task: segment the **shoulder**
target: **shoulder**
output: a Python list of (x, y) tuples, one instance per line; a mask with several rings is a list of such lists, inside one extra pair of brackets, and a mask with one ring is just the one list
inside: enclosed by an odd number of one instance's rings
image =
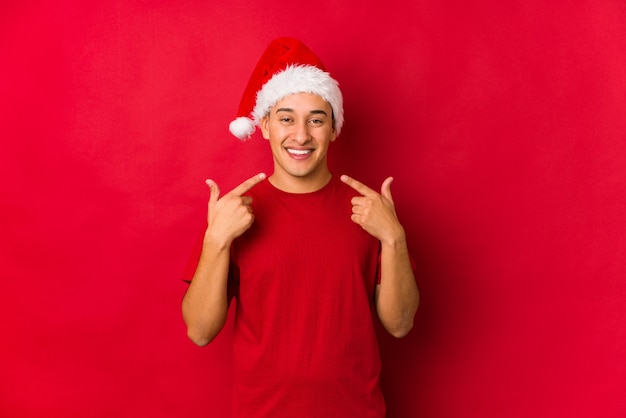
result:
[(334, 175), (329, 184), (329, 188), (330, 192), (338, 198), (350, 200), (354, 197), (358, 195), (358, 192), (340, 180), (340, 176)]
[(255, 185), (252, 189), (248, 190), (245, 194), (254, 198), (257, 197), (264, 197), (272, 193), (272, 188), (270, 184), (267, 178)]

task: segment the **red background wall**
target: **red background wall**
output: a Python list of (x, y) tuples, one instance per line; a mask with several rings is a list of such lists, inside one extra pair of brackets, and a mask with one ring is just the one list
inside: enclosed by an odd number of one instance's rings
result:
[(186, 287), (179, 279), (204, 220), (208, 192), (202, 180), (212, 176), (226, 191), (253, 173), (270, 168), (269, 152), (260, 136), (242, 145), (226, 131), (253, 66), (270, 39), (280, 35), (298, 36), (320, 55), (342, 86), (346, 99), (346, 127), (331, 151), (333, 171), (351, 174), (377, 188), (387, 175), (395, 175), (394, 196), (416, 262), (423, 300), (412, 334), (400, 341), (381, 334), (385, 389), (390, 417), (626, 417), (625, 253), (626, 177), (626, 6), (622, 0), (560, 3), (519, 0), (506, 2), (390, 1), (369, 5), (360, 1), (275, 4), (269, 2), (131, 1), (91, 2), (62, 1), (4, 2), (0, 9), (0, 276), (0, 415), (8, 417), (228, 417), (230, 374), (229, 330), (204, 350), (186, 340), (179, 304)]

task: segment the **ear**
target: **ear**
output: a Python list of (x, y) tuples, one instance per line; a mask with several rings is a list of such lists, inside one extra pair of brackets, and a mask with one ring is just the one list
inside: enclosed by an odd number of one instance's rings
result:
[(269, 120), (269, 112), (268, 114), (261, 118), (259, 125), (264, 139), (268, 140), (269, 138), (269, 126), (268, 128)]
[(333, 125), (333, 129), (331, 134), (330, 141), (333, 142), (336, 140), (337, 136), (337, 132), (335, 128), (334, 127)]

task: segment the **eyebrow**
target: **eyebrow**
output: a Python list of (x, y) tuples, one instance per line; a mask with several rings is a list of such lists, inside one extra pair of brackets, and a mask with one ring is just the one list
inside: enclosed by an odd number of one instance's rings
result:
[[(291, 108), (279, 108), (277, 109), (276, 109), (275, 113), (284, 112), (293, 112), (295, 111)], [(308, 113), (310, 114), (319, 114), (327, 116), (327, 113), (323, 110), (313, 110)]]

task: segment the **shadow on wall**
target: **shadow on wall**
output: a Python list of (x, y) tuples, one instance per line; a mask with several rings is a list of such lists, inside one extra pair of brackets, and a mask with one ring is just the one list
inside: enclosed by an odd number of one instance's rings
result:
[(472, 252), (460, 229), (454, 226), (455, 222), (451, 217), (438, 213), (430, 213), (415, 200), (403, 211), (413, 216), (404, 217), (403, 222), (409, 242), (409, 249), (416, 266), (416, 280), (420, 290), (421, 300), (412, 331), (403, 339), (394, 339), (379, 326), (378, 331), (383, 367), (381, 378), (382, 389), (387, 403), (388, 418), (427, 416), (434, 411), (430, 401), (441, 389), (442, 375), (449, 375), (442, 370), (452, 368), (470, 350), (474, 336), (465, 330), (475, 329), (481, 324), (470, 324), (466, 322), (477, 317), (478, 301), (470, 296), (474, 293), (469, 278), (475, 269)]

